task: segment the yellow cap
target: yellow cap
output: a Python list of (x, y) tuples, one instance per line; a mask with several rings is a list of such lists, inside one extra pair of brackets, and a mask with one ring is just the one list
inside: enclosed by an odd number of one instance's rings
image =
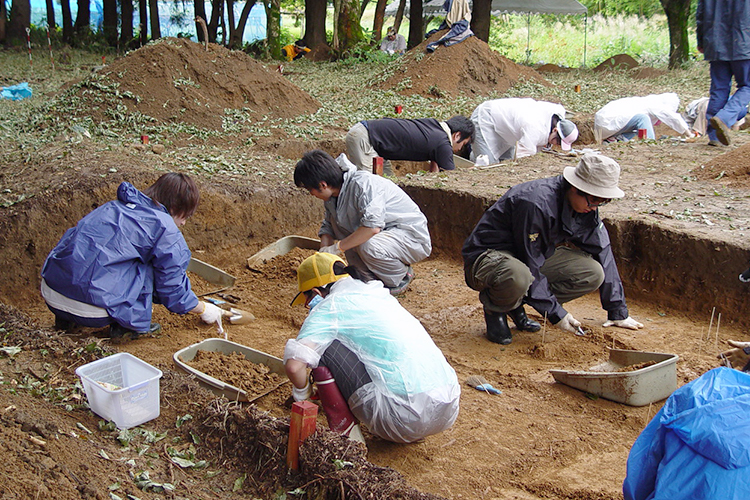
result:
[(292, 301), (290, 305), (299, 305), (304, 303), (305, 297), (302, 293), (317, 287), (321, 287), (350, 275), (347, 274), (335, 275), (333, 268), (335, 262), (345, 263), (341, 258), (333, 254), (316, 252), (316, 253), (304, 260), (299, 266), (297, 270), (298, 286), (299, 292)]

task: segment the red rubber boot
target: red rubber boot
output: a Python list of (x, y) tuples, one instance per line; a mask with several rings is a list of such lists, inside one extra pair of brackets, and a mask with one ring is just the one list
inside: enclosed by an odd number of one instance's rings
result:
[(327, 367), (321, 366), (312, 370), (312, 374), (316, 384), (318, 396), (320, 400), (329, 425), (330, 429), (352, 438), (357, 434), (361, 435), (356, 419), (351, 412), (332, 375)]

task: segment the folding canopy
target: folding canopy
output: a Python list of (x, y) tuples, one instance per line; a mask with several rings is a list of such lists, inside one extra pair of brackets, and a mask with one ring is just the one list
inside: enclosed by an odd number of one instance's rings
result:
[[(498, 15), (504, 13), (528, 13), (527, 28), (528, 33), (527, 46), (527, 62), (530, 55), (530, 14), (548, 13), (560, 15), (577, 14), (586, 14), (585, 22), (583, 67), (586, 63), (587, 10), (585, 6), (576, 0), (493, 0), (491, 10), (492, 15)], [(430, 0), (423, 3), (423, 15), (433, 15), (446, 12), (443, 7), (445, 0)], [(395, 16), (399, 2), (397, 1), (388, 5), (385, 12), (386, 15)], [(409, 8), (408, 0), (403, 13), (408, 16)], [(472, 0), (468, 2), (472, 6)]]

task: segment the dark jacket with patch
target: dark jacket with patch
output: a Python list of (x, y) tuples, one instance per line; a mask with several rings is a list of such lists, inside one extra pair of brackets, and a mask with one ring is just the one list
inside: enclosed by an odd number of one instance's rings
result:
[(703, 52), (705, 59), (709, 61), (734, 61), (750, 59), (750, 0), (699, 0), (696, 11), (696, 23), (697, 45)]
[(534, 278), (524, 300), (541, 314), (546, 314), (550, 321), (557, 324), (567, 313), (551, 292), (546, 278), (540, 270), (545, 261), (553, 255), (558, 245), (569, 242), (593, 256), (603, 267), (605, 278), (599, 290), (603, 308), (608, 311), (608, 320), (626, 319), (628, 315), (623, 289), (612, 251), (608, 233), (597, 211), (582, 214), (574, 212), (566, 197), (566, 183), (562, 176), (526, 182), (511, 188), (492, 206), (485, 212), (464, 244), (462, 250), (465, 266), (472, 266), (478, 257), (488, 249), (508, 251), (528, 266)]

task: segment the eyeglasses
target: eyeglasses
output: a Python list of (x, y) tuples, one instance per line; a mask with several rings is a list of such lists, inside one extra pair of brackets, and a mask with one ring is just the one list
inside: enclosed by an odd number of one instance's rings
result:
[(587, 204), (589, 208), (597, 208), (604, 205), (608, 204), (612, 199), (597, 197), (589, 194), (582, 191), (578, 188), (578, 194), (586, 199)]

